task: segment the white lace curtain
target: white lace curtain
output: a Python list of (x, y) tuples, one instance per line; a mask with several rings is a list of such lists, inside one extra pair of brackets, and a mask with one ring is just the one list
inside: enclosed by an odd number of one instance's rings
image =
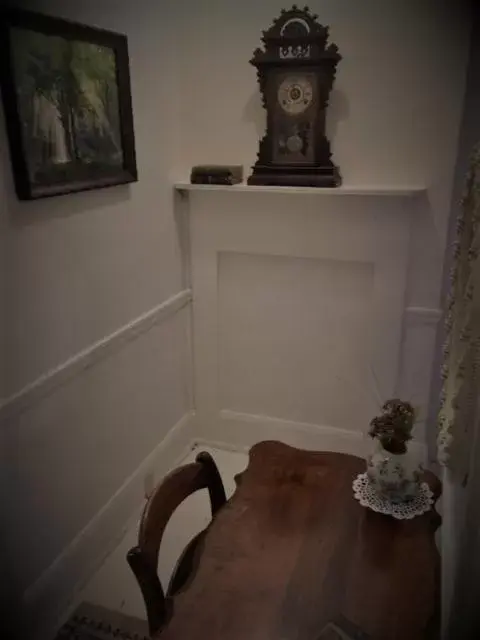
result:
[(444, 345), (442, 375), (443, 382), (439, 418), (438, 455), (440, 462), (466, 481), (469, 467), (469, 455), (478, 412), (477, 406), (480, 387), (480, 244), (480, 145), (478, 145), (472, 156), (463, 196), (461, 210), (457, 223), (457, 231), (450, 280), (450, 287), (445, 323), (446, 339)]

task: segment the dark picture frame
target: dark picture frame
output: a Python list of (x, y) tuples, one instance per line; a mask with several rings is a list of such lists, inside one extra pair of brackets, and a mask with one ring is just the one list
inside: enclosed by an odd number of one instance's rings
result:
[(136, 161), (127, 40), (125, 35), (32, 12), (8, 9), (0, 13), (0, 79), (15, 187), (18, 199), (27, 200), (134, 182), (138, 179)]

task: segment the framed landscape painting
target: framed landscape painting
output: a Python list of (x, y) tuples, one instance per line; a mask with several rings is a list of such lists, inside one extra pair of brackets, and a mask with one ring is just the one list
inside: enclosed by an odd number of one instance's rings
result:
[(16, 191), (19, 199), (26, 200), (137, 181), (127, 42), (126, 36), (35, 13), (11, 10), (1, 13), (0, 38), (0, 73), (6, 125), (9, 141)]

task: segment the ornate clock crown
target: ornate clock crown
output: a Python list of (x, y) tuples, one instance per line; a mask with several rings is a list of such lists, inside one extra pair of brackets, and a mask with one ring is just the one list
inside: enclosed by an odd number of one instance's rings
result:
[(329, 28), (320, 24), (317, 20), (318, 16), (311, 13), (308, 5), (301, 9), (294, 4), (290, 10), (282, 10), (280, 15), (268, 30), (262, 32), (262, 41), (264, 45), (264, 50), (257, 48), (254, 53), (250, 63), (256, 67), (270, 64), (273, 62), (294, 60), (298, 62), (303, 61), (307, 64), (317, 64), (321, 61), (328, 63), (334, 70), (341, 57), (335, 44), (327, 44)]

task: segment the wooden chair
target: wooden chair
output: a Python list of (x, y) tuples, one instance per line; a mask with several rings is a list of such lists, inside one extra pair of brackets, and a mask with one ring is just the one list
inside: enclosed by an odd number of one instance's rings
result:
[(208, 489), (211, 505), (212, 519), (227, 500), (221, 478), (213, 458), (205, 451), (196, 456), (196, 462), (175, 469), (157, 486), (147, 501), (141, 518), (138, 537), (138, 545), (130, 550), (127, 555), (127, 560), (139, 584), (145, 603), (150, 633), (154, 635), (164, 626), (170, 611), (171, 598), (180, 590), (187, 580), (192, 570), (195, 552), (204, 536), (205, 530), (198, 534), (185, 549), (177, 563), (165, 594), (159, 579), (157, 570), (159, 550), (163, 535), (168, 522), (175, 510), (188, 496), (201, 489)]

